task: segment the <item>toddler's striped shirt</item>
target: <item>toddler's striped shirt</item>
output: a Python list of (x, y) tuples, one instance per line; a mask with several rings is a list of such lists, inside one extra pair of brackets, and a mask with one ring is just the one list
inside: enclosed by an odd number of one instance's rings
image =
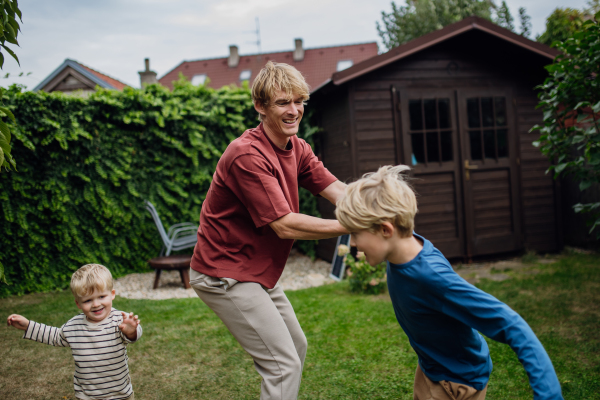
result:
[[(124, 321), (121, 312), (113, 308), (107, 318), (97, 323), (89, 322), (83, 313), (72, 318), (60, 328), (52, 327), (31, 320), (23, 338), (59, 347), (70, 347), (75, 362), (74, 385), (75, 394), (77, 398), (86, 400), (105, 399), (117, 400), (126, 399), (131, 396), (133, 392), (130, 380), (126, 344), (131, 343), (118, 327)], [(137, 331), (137, 340), (142, 336), (142, 327), (138, 324)]]

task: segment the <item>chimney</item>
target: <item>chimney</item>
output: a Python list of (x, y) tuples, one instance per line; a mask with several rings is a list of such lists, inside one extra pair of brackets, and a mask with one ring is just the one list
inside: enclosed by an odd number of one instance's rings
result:
[(230, 54), (228, 60), (228, 65), (229, 67), (234, 68), (238, 66), (240, 58), (239, 55), (238, 51), (238, 47), (235, 45), (231, 45), (229, 46)]
[(145, 58), (145, 70), (143, 71), (138, 72), (140, 76), (140, 81), (142, 89), (145, 85), (156, 83), (158, 83), (157, 77), (157, 73), (153, 71), (150, 70), (150, 63), (149, 58)]
[(295, 49), (293, 53), (293, 60), (296, 61), (302, 61), (304, 58), (303, 40), (301, 38), (297, 38), (296, 40), (295, 38)]

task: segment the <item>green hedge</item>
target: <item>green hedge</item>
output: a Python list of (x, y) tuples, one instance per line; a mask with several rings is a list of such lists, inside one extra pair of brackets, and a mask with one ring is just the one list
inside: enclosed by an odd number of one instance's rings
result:
[[(143, 199), (148, 199), (155, 205), (165, 226), (184, 221), (197, 221), (217, 161), (228, 144), (246, 129), (258, 125), (248, 88), (225, 87), (217, 90), (179, 81), (171, 91), (156, 84), (142, 89), (126, 88), (123, 92), (100, 89), (86, 99), (57, 93), (23, 92), (15, 85), (5, 93), (4, 102), (15, 114), (18, 123), (10, 127), (14, 135), (13, 152), (19, 172), (0, 173), (0, 261), (4, 264), (8, 285), (0, 284), (0, 297), (67, 288), (72, 272), (83, 264), (96, 262), (107, 265), (116, 277), (132, 272), (147, 270), (146, 260), (158, 254), (161, 244), (157, 231), (143, 204)], [(304, 191), (301, 195), (301, 212), (316, 213), (316, 200)], [(300, 242), (300, 248), (313, 256), (315, 242)], [(303, 130), (310, 134), (313, 130), (307, 127)]]

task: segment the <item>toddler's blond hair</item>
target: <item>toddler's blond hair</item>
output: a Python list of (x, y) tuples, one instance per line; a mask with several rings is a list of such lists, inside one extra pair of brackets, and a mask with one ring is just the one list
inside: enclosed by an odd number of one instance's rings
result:
[[(251, 92), (253, 103), (262, 105), (264, 107), (269, 107), (277, 91), (280, 90), (286, 93), (287, 100), (292, 100), (295, 95), (301, 96), (304, 103), (310, 98), (310, 89), (303, 76), (297, 69), (290, 65), (283, 63), (276, 63), (269, 61), (259, 72), (252, 85)], [(259, 120), (262, 120), (262, 115), (259, 114)]]
[(88, 296), (94, 293), (96, 290), (100, 292), (107, 291), (112, 291), (113, 287), (113, 281), (111, 273), (105, 266), (98, 264), (88, 264), (79, 268), (72, 276), (70, 286), (71, 290), (75, 297), (81, 297)]
[(360, 179), (346, 186), (344, 197), (337, 202), (335, 213), (336, 217), (342, 226), (351, 232), (366, 230), (373, 232), (377, 230), (383, 222), (391, 222), (399, 231), (401, 237), (410, 237), (414, 229), (414, 218), (417, 212), (417, 203), (415, 193), (407, 181), (407, 176), (403, 173), (410, 170), (409, 166), (400, 165), (396, 166), (384, 166), (374, 173), (367, 173)]

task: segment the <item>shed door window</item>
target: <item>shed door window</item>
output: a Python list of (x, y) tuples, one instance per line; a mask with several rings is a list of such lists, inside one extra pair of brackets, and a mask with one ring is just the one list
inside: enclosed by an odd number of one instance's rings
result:
[(480, 98), (467, 98), (467, 110), (468, 130), (471, 160), (508, 158), (508, 155), (506, 103), (505, 97), (480, 97)]
[(410, 133), (412, 149), (412, 165), (451, 161), (453, 158), (450, 101), (448, 98), (436, 98), (432, 99), (409, 99), (409, 105)]

